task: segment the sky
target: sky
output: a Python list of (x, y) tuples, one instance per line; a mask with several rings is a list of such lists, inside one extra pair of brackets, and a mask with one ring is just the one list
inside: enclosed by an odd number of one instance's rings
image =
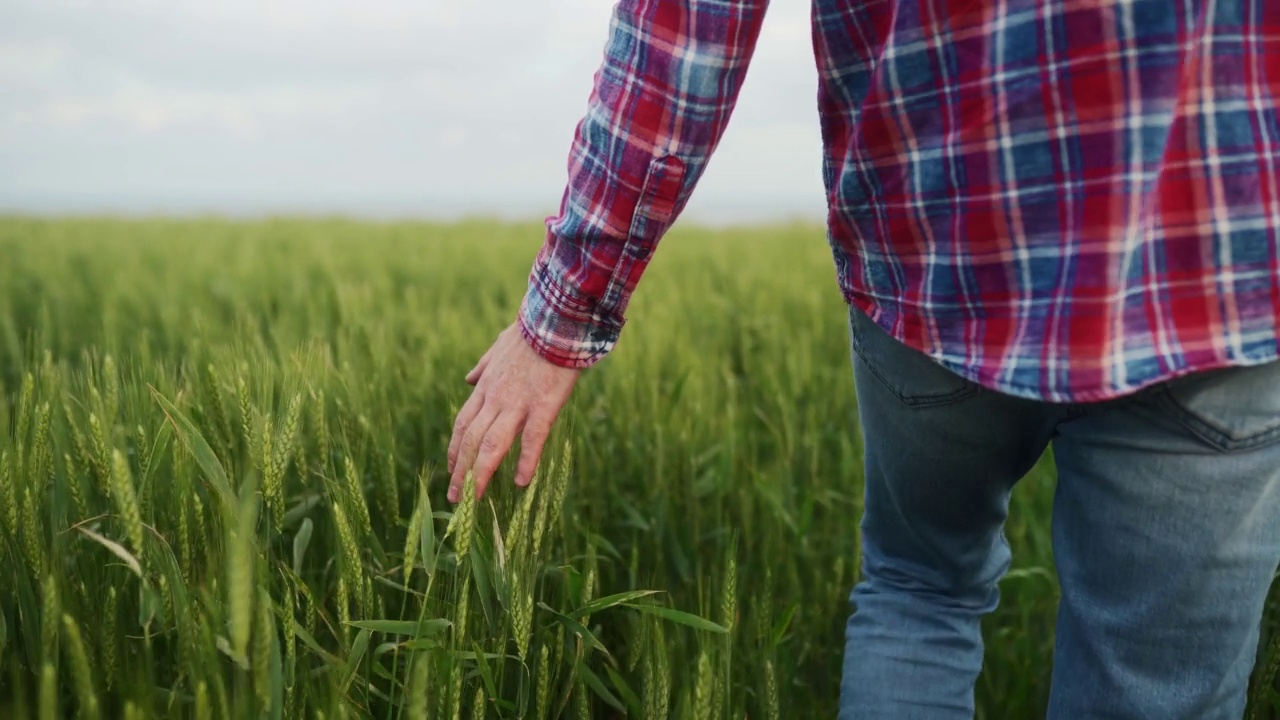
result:
[[(368, 2), (317, 0), (0, 0), (0, 211), (45, 213), (234, 214), (314, 213), (382, 217), (491, 216), (540, 219), (556, 211), (563, 190), (569, 146), (603, 53), (613, 3), (606, 0), (372, 0)], [(736, 112), (683, 217), (710, 223), (822, 217), (824, 213), (816, 91), (807, 2), (774, 0)]]

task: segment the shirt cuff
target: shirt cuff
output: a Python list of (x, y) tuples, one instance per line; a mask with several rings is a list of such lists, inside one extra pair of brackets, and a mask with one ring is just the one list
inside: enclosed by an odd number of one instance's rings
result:
[(535, 267), (530, 276), (529, 288), (522, 302), (517, 321), (523, 337), (538, 354), (553, 364), (563, 367), (581, 369), (594, 365), (606, 356), (615, 346), (625, 321), (624, 318), (601, 312), (594, 302), (576, 295), (565, 289), (554, 277), (546, 261), (542, 260)]

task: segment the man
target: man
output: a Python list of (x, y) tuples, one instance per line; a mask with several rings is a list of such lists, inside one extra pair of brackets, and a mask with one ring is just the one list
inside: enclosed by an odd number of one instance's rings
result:
[[(983, 660), (979, 619), (994, 608), (1011, 555), (1001, 533), (1011, 488), (1052, 442), (1059, 475), (1054, 511), (1054, 548), (1062, 590), (1049, 712), (1052, 718), (1240, 718), (1266, 594), (1280, 559), (1280, 113), (1280, 4), (1271, 0), (813, 0), (813, 25), (830, 237), (841, 288), (849, 304), (856, 381), (866, 444), (863, 580), (853, 592), (841, 696), (841, 718), (972, 718), (973, 686)], [(523, 434), (516, 484), (528, 484), (550, 427), (582, 370), (604, 357), (617, 340), (628, 300), (658, 241), (682, 210), (725, 128), (763, 20), (766, 2), (743, 0), (623, 0), (616, 10), (606, 57), (571, 151), (568, 190), (537, 258), (520, 314), (466, 378), (476, 389), (459, 414), (449, 452), (455, 502), (468, 469), (483, 489), (517, 434)]]

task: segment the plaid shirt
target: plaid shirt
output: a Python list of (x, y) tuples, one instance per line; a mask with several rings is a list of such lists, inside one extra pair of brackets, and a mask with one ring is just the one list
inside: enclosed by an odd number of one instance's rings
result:
[[(1277, 359), (1280, 270), (1280, 0), (814, 0), (813, 25), (830, 242), (843, 296), (891, 334), (970, 380), (1015, 395), (1054, 402), (1109, 399), (1188, 372)], [(729, 120), (765, 15), (764, 0), (620, 0), (587, 112), (575, 135), (562, 207), (535, 262), (518, 320), (526, 339), (543, 357), (563, 366), (587, 367), (606, 355), (617, 341), (628, 300), (661, 237), (680, 214)]]

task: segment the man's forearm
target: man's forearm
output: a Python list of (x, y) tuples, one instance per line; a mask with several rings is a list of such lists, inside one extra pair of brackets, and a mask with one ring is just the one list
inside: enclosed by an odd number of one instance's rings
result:
[(518, 320), (523, 335), (539, 354), (562, 367), (588, 367), (604, 357), (616, 343), (629, 299), (663, 235), (681, 213), (726, 127), (753, 54), (768, 0), (709, 1), (689, 0), (622, 0), (615, 10), (604, 61), (597, 73), (587, 112), (577, 128), (570, 155), (568, 183), (558, 216), (548, 219), (546, 242), (538, 254)]

